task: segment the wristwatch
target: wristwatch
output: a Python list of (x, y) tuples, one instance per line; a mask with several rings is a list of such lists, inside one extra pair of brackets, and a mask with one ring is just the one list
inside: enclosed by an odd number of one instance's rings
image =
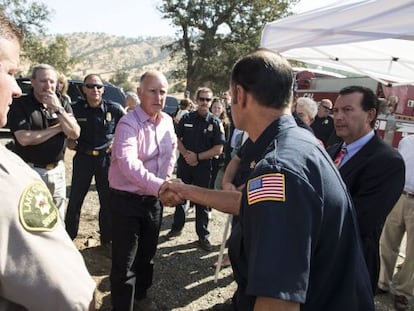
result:
[(65, 110), (63, 107), (59, 106), (55, 112), (58, 116), (59, 115), (62, 114)]

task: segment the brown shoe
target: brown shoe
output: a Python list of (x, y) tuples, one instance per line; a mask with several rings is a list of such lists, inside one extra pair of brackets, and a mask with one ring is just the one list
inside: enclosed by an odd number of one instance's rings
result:
[(139, 300), (135, 300), (134, 309), (134, 311), (157, 311), (158, 309), (157, 305), (155, 303), (151, 298), (147, 297)]
[(407, 297), (406, 297), (402, 295), (395, 295), (394, 302), (394, 306), (397, 311), (399, 311), (408, 310), (409, 308), (408, 301)]

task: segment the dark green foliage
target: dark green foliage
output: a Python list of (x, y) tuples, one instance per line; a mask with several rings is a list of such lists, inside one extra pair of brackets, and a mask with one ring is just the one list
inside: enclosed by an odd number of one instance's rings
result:
[(228, 81), (231, 67), (239, 57), (258, 48), (261, 32), (265, 23), (289, 15), (292, 4), (297, 4), (297, 0), (288, 1), (278, 0), (228, 0), (224, 1), (210, 0), (163, 0), (158, 9), (162, 13), (164, 18), (170, 19), (177, 28), (177, 32), (180, 36), (177, 41), (165, 47), (172, 52), (172, 56), (180, 57), (182, 66), (176, 70), (175, 74), (187, 80), (187, 87), (193, 94), (197, 87), (202, 85), (209, 86), (218, 92), (228, 89)]

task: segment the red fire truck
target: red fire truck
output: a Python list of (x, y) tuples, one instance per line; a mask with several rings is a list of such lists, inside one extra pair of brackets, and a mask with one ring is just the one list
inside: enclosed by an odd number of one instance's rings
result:
[(401, 138), (414, 133), (414, 85), (401, 85), (395, 86), (382, 84), (371, 78), (367, 77), (337, 77), (333, 75), (329, 76), (316, 76), (312, 70), (304, 70), (296, 73), (296, 78), (295, 97), (310, 97), (317, 101), (327, 98), (334, 102), (340, 90), (344, 87), (354, 85), (364, 86), (373, 90), (384, 104), (392, 96), (396, 96), (398, 100), (393, 114), (387, 113), (387, 109), (379, 113), (376, 125), (376, 129), (381, 136), (393, 146), (397, 147)]

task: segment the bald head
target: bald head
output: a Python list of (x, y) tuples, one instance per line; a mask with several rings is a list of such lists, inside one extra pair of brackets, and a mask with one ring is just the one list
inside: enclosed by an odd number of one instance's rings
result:
[(140, 85), (137, 92), (141, 103), (140, 106), (151, 118), (157, 118), (160, 114), (165, 105), (167, 94), (168, 86), (168, 82), (164, 74), (155, 70), (151, 70), (153, 71), (148, 71), (142, 75), (140, 81)]
[(155, 70), (151, 70), (146, 72), (141, 76), (140, 81), (141, 86), (146, 81), (147, 81), (151, 79), (156, 78), (163, 82), (167, 84), (167, 88), (168, 86), (168, 82), (165, 76), (162, 72)]
[(318, 109), (318, 116), (321, 118), (327, 117), (330, 113), (333, 107), (333, 104), (331, 100), (327, 99), (322, 99), (319, 104)]

